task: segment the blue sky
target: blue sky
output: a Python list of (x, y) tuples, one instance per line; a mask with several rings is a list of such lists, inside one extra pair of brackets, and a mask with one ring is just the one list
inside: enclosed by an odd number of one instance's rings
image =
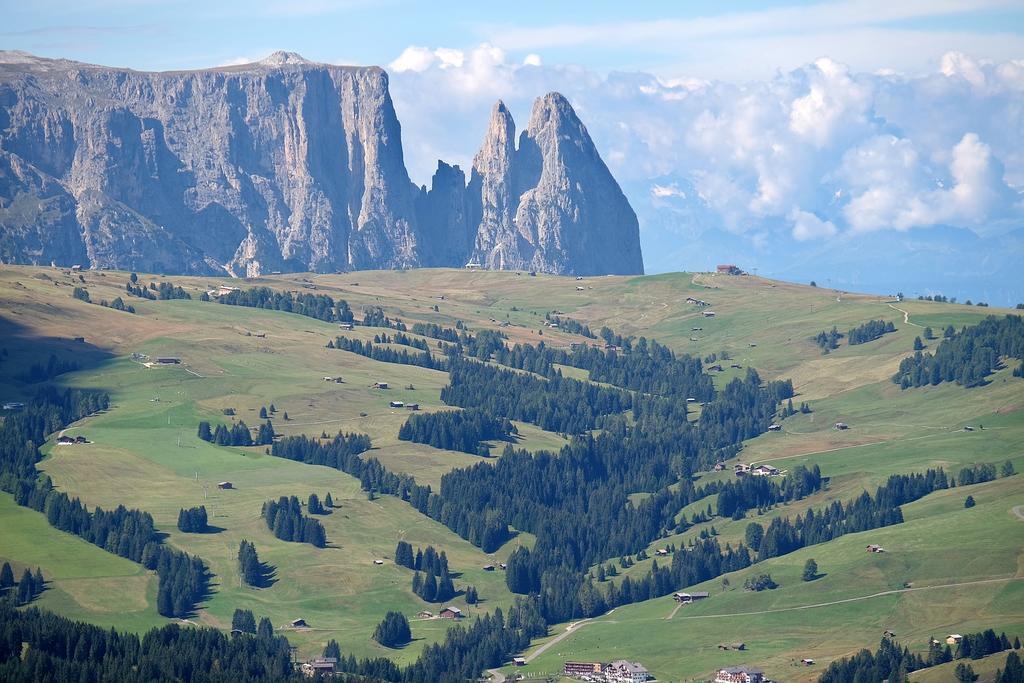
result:
[(386, 66), (402, 128), (406, 160), (413, 182), (427, 184), (439, 158), (468, 167), (486, 129), (488, 113), (497, 98), (505, 100), (521, 126), (535, 97), (559, 89), (573, 103), (638, 214), (648, 272), (714, 267), (716, 262), (734, 262), (762, 274), (859, 290), (955, 296), (1011, 305), (1024, 297), (1024, 66), (1024, 3), (1019, 0), (852, 0), (823, 2), (518, 2), (508, 10), (494, 3), (297, 0), (286, 2), (107, 0), (0, 2), (0, 48), (146, 70), (190, 69), (257, 60), (276, 50), (294, 51), (313, 61)]

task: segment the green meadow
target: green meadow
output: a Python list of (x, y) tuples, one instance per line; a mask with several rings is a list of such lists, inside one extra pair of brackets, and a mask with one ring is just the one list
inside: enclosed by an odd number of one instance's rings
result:
[[(273, 424), (278, 434), (368, 433), (374, 442), (369, 456), (436, 488), (447, 471), (481, 462), (479, 457), (400, 441), (396, 435), (409, 413), (390, 401), (418, 402), (425, 411), (448, 409), (438, 398), (447, 373), (379, 362), (325, 346), (337, 334), (369, 341), (380, 329), (338, 330), (339, 326), (287, 313), (225, 306), (211, 302), (130, 300), (135, 316), (72, 299), (73, 286), (86, 286), (94, 301), (122, 296), (127, 273), (91, 272), (70, 276), (53, 269), (4, 267), (0, 272), (0, 330), (7, 355), (0, 365), (3, 400), (20, 400), (33, 390), (16, 375), (52, 354), (77, 360), (82, 369), (58, 377), (58, 385), (100, 388), (110, 392), (112, 407), (65, 430), (89, 438), (87, 446), (56, 446), (53, 434), (39, 466), (59, 488), (91, 505), (137, 507), (150, 512), (170, 543), (205, 559), (215, 577), (213, 591), (190, 621), (227, 630), (235, 608), (249, 609), (281, 628), (302, 617), (311, 628), (284, 631), (303, 657), (318, 654), (331, 637), (340, 641), (343, 652), (412, 662), (426, 644), (442, 639), (451, 622), (414, 617), (421, 610), (439, 611), (410, 592), (412, 573), (391, 562), (398, 540), (446, 551), (458, 590), (475, 585), (482, 602), (470, 608), (460, 596), (452, 602), (472, 616), (512, 604), (502, 572), (483, 570), (532, 540), (526, 533), (489, 556), (393, 496), (368, 497), (354, 478), (339, 471), (270, 457), (262, 448), (218, 447), (196, 438), (198, 421), (259, 425), (259, 408), (274, 405)], [(669, 544), (681, 546), (712, 526), (723, 542), (738, 543), (749, 522), (796, 514), (872, 490), (892, 474), (1009, 461), (1024, 472), (1024, 382), (1007, 365), (984, 387), (969, 390), (949, 384), (902, 391), (888, 380), (927, 324), (936, 330), (973, 323), (998, 310), (841, 292), (755, 278), (682, 273), (643, 277), (574, 278), (431, 269), (418, 271), (276, 276), (244, 283), (345, 298), (360, 318), (364, 307), (381, 306), (390, 317), (477, 329), (501, 327), (511, 342), (565, 346), (585, 339), (544, 326), (544, 313), (568, 314), (591, 327), (647, 337), (724, 365), (713, 377), (719, 386), (755, 367), (764, 379), (790, 378), (813, 412), (781, 420), (782, 430), (749, 440), (724, 473), (700, 473), (701, 482), (730, 478), (733, 462), (769, 462), (783, 470), (817, 464), (829, 482), (820, 494), (738, 520), (714, 520), (650, 544), (649, 552)], [(624, 607), (578, 626), (531, 661), (527, 673), (560, 672), (565, 659), (639, 660), (662, 681), (708, 680), (717, 666), (756, 664), (781, 681), (814, 680), (831, 660), (875, 646), (886, 628), (911, 649), (925, 649), (928, 636), (990, 628), (1024, 635), (1024, 521), (1010, 510), (1024, 503), (1024, 474), (987, 483), (941, 491), (904, 507), (905, 524), (844, 537), (771, 560), (695, 589), (711, 591), (712, 599), (677, 609), (670, 596)], [(155, 611), (156, 578), (142, 568), (47, 526), (45, 518), (0, 493), (0, 557), (19, 568), (40, 566), (49, 583), (37, 604), (75, 619), (137, 631), (166, 622)], [(328, 548), (276, 540), (260, 517), (261, 505), (274, 497), (330, 493), (337, 507), (324, 517)], [(824, 356), (810, 337), (833, 326), (845, 331), (872, 319), (892, 320), (898, 331), (866, 344), (841, 347)], [(274, 584), (262, 590), (240, 585), (236, 557), (241, 539), (253, 541), (261, 559), (276, 568)], [(414, 642), (400, 650), (387, 650), (370, 639), (374, 627), (389, 609), (410, 615)], [(179, 508), (206, 505), (215, 533), (186, 535), (175, 528)], [(517, 424), (521, 448), (557, 450), (566, 439), (531, 425)], [(194, 295), (236, 279), (140, 276), (143, 282), (171, 280)], [(770, 572), (780, 588), (753, 594), (741, 589), (747, 574)], [(181, 366), (149, 368), (131, 358), (132, 353), (182, 358)], [(799, 580), (804, 561), (813, 556), (823, 576), (810, 583)], [(562, 623), (530, 649), (531, 656), (567, 630)], [(688, 517), (714, 503), (713, 497), (682, 510)], [(635, 576), (650, 570), (651, 558), (627, 570)], [(865, 553), (868, 542), (884, 545), (886, 554)], [(748, 646), (742, 653), (717, 646), (739, 641)], [(705, 309), (685, 302), (687, 296), (707, 300)], [(563, 368), (565, 374), (587, 380), (586, 372)], [(964, 510), (968, 493), (979, 503)]]

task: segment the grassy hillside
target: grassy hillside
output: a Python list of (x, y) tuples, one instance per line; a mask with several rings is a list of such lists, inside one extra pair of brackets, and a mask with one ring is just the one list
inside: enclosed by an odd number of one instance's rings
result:
[[(445, 472), (481, 461), (478, 457), (397, 440), (407, 410), (389, 408), (389, 401), (419, 402), (425, 411), (447, 408), (438, 398), (447, 373), (379, 362), (324, 346), (338, 333), (367, 341), (384, 330), (358, 327), (353, 331), (294, 314), (191, 301), (149, 301), (126, 297), (135, 315), (75, 300), (71, 289), (86, 286), (93, 301), (123, 296), (128, 274), (18, 267), (0, 270), (1, 387), (3, 400), (21, 400), (35, 388), (17, 376), (53, 353), (82, 367), (55, 380), (60, 385), (103, 388), (111, 393), (112, 409), (66, 430), (92, 440), (85, 446), (47, 446), (41, 467), (61, 489), (91, 505), (125, 505), (148, 510), (171, 543), (205, 559), (216, 576), (213, 594), (192, 619), (226, 629), (236, 606), (268, 616), (279, 626), (301, 616), (313, 628), (287, 634), (303, 655), (315, 654), (330, 637), (340, 640), (344, 652), (410, 661), (450, 625), (436, 620), (413, 621), (414, 643), (398, 652), (379, 647), (369, 639), (374, 626), (389, 608), (412, 615), (428, 606), (410, 592), (411, 573), (390, 562), (397, 540), (447, 551), (458, 589), (473, 584), (484, 601), (468, 612), (488, 611), (512, 603), (501, 572), (483, 572), (482, 565), (503, 561), (516, 541), (489, 556), (394, 497), (369, 500), (356, 479), (341, 472), (266, 456), (261, 448), (216, 447), (195, 437), (198, 421), (259, 423), (258, 410), (275, 404), (274, 427), (281, 434), (331, 435), (341, 430), (370, 434), (373, 458), (436, 488)], [(968, 390), (952, 384), (902, 391), (888, 380), (924, 328), (971, 324), (999, 310), (859, 295), (745, 277), (683, 274), (575, 279), (508, 273), (420, 270), (277, 276), (243, 283), (346, 299), (360, 319), (366, 306), (381, 306), (390, 317), (477, 329), (502, 327), (510, 341), (561, 346), (586, 339), (544, 326), (544, 314), (555, 310), (598, 329), (653, 337), (682, 353), (716, 357), (725, 370), (712, 376), (719, 386), (753, 366), (767, 379), (790, 378), (814, 412), (785, 419), (782, 430), (747, 441), (737, 460), (771, 463), (783, 469), (818, 463), (830, 483), (820, 494), (768, 511), (758, 521), (795, 514), (872, 489), (894, 473), (1008, 460), (1024, 471), (1024, 381), (1001, 369), (986, 387)], [(529, 671), (556, 671), (564, 658), (639, 659), (663, 680), (700, 679), (722, 664), (755, 663), (784, 680), (812, 679), (830, 659), (876, 645), (882, 629), (890, 628), (919, 648), (930, 633), (995, 627), (1024, 633), (1020, 576), (1024, 523), (1008, 510), (1024, 502), (1024, 476), (937, 493), (904, 508), (906, 524), (840, 539), (750, 568), (771, 573), (782, 587), (759, 595), (742, 592), (743, 572), (731, 577), (729, 591), (713, 581), (714, 599), (676, 611), (670, 597), (624, 607), (589, 623), (538, 656)], [(76, 618), (138, 630), (165, 621), (155, 614), (155, 579), (134, 565), (52, 529), (39, 514), (16, 507), (9, 496), (0, 493), (0, 515), (14, 533), (0, 535), (0, 557), (43, 569), (54, 580), (41, 605)], [(329, 492), (340, 507), (322, 519), (330, 546), (322, 550), (274, 539), (259, 516), (261, 503), (273, 497)], [(898, 330), (873, 342), (823, 353), (810, 337), (835, 325), (842, 332), (873, 319), (892, 321)], [(235, 557), (242, 538), (254, 541), (261, 558), (277, 568), (277, 582), (265, 590), (240, 587)], [(175, 527), (178, 509), (201, 504), (211, 510), (217, 534), (181, 534)], [(713, 525), (724, 543), (740, 541), (748, 521), (715, 520), (651, 545), (682, 544)], [(518, 445), (534, 450), (560, 448), (564, 437), (520, 423)], [(142, 283), (172, 281), (194, 295), (232, 281), (207, 278), (141, 276)], [(182, 366), (149, 369), (131, 358), (132, 353), (181, 357)], [(805, 585), (797, 578), (806, 557), (815, 557), (826, 576)], [(747, 653), (719, 651), (718, 642), (747, 641)], [(894, 548), (884, 556), (865, 555), (868, 541)], [(793, 667), (792, 660), (815, 656), (816, 667)], [(980, 504), (964, 511), (961, 502), (970, 491)], [(907, 585), (925, 589), (867, 597)], [(930, 586), (992, 579), (996, 581), (946, 588)], [(702, 474), (703, 481), (730, 478), (728, 472)], [(230, 479), (237, 489), (220, 492), (214, 484)], [(639, 562), (629, 572), (647, 572), (651, 560)], [(709, 308), (687, 304), (686, 297), (707, 300)], [(850, 601), (811, 609), (793, 609), (838, 600)], [(586, 372), (569, 368), (564, 374), (586, 379)], [(831, 427), (837, 420), (851, 424), (846, 432)], [(111, 599), (109, 585), (124, 587)]]

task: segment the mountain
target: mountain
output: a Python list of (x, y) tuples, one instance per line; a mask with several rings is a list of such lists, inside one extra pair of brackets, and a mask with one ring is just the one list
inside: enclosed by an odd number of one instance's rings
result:
[(389, 94), (387, 73), (376, 67), (343, 67), (310, 62), (293, 53), (279, 52), (259, 62), (194, 71), (149, 73), (41, 58), (18, 52), (0, 52), (0, 258), (5, 262), (78, 264), (159, 272), (249, 275), (278, 271), (319, 271), (455, 266), (478, 260), (484, 267), (587, 274), (643, 272), (637, 218), (568, 101), (554, 92), (537, 100), (530, 122), (515, 147), (515, 125), (500, 102), (467, 184), (463, 170), (440, 161), (429, 190), (412, 184), (404, 163), (400, 125)]

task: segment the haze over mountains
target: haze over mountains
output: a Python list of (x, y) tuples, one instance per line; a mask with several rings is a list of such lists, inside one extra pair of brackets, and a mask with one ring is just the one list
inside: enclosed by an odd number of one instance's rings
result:
[(413, 185), (404, 164), (400, 125), (388, 91), (388, 75), (378, 67), (341, 67), (310, 62), (293, 53), (278, 52), (257, 63), (195, 71), (148, 73), (0, 52), (0, 259), (6, 262), (72, 264), (174, 273), (229, 273), (241, 276), (271, 272), (455, 266), (476, 262), (487, 268), (535, 270), (563, 274), (643, 273), (637, 218), (568, 100), (554, 92), (538, 99), (516, 145), (514, 121), (501, 101), (495, 105), (485, 139), (467, 179), (461, 168), (440, 161), (430, 188)]

